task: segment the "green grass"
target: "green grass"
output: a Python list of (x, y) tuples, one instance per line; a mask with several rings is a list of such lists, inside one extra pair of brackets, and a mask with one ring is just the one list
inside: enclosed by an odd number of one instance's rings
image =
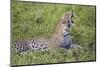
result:
[(73, 5), (55, 4), (40, 3), (24, 2), (17, 2), (13, 0), (12, 3), (12, 32), (11, 30), (12, 36), (12, 42), (16, 41), (14, 40), (25, 39), (30, 39), (34, 37), (49, 37), (54, 31), (55, 26), (56, 26), (59, 21), (59, 20), (65, 12), (73, 10), (74, 14), (74, 19), (73, 17), (74, 22), (75, 22), (73, 27), (71, 31), (72, 39), (74, 43), (79, 45), (83, 47), (84, 48), (78, 49), (79, 48), (73, 49), (63, 49), (59, 48), (54, 50), (55, 51), (45, 51), (47, 52), (33, 51), (27, 53), (29, 54), (20, 54), (22, 55), (17, 54), (13, 48), (12, 49), (12, 54), (11, 61), (12, 65), (16, 65), (31, 64), (37, 64), (54, 63), (67, 62), (84, 61), (92, 61), (96, 60), (95, 52), (96, 34), (95, 30), (96, 31), (95, 27), (96, 23), (95, 6), (89, 6)]

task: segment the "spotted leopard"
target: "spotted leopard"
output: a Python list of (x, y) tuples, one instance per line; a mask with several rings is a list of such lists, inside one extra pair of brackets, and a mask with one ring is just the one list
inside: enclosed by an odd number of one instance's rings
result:
[(56, 47), (70, 48), (70, 46), (72, 43), (69, 33), (69, 29), (71, 28), (73, 21), (72, 20), (72, 16), (73, 16), (72, 12), (66, 12), (66, 14), (65, 12), (63, 16), (62, 16), (55, 29), (55, 32), (51, 35), (49, 39), (47, 38), (34, 38), (31, 40), (20, 40), (15, 42), (15, 48), (17, 52), (26, 52), (30, 50), (38, 50), (45, 51), (49, 49), (49, 48)]

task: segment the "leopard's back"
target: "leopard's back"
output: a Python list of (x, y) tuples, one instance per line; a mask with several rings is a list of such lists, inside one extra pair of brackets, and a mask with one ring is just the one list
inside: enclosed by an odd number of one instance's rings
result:
[(31, 50), (35, 50), (46, 51), (48, 49), (49, 45), (50, 44), (48, 40), (43, 38), (39, 38), (39, 39), (25, 40), (16, 41), (15, 44), (15, 48), (17, 52), (26, 52)]
[(49, 44), (50, 44), (48, 39), (44, 38), (35, 38), (37, 39), (32, 39), (30, 43), (30, 48), (33, 50), (39, 50), (44, 51), (48, 49), (49, 48)]

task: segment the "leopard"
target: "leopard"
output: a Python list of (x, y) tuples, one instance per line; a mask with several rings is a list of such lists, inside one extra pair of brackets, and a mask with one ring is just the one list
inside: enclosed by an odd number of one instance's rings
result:
[[(72, 43), (71, 38), (69, 34), (70, 34), (70, 29), (72, 27), (73, 21), (72, 18), (73, 18), (73, 13), (72, 12), (65, 12), (64, 15), (61, 18), (57, 25), (55, 29), (55, 31), (51, 37), (50, 39), (50, 43), (52, 43), (51, 46), (53, 46), (54, 47), (55, 46), (55, 47), (58, 47), (61, 46), (61, 44), (63, 44), (65, 40), (66, 40), (66, 43), (71, 44)], [(67, 40), (66, 40), (67, 39)]]
[(72, 27), (73, 19), (72, 21), (73, 13), (71, 12), (65, 12), (61, 18), (60, 17), (59, 21), (56, 26), (54, 30), (55, 32), (49, 37), (51, 38), (34, 38), (30, 40), (21, 40), (17, 41), (13, 44), (15, 44), (15, 50), (18, 52), (23, 53), (21, 52), (26, 52), (30, 50), (35, 50), (46, 51), (52, 48), (59, 48), (57, 47), (68, 48), (66, 47), (70, 48), (70, 46), (72, 43), (72, 41), (70, 35), (70, 28)]

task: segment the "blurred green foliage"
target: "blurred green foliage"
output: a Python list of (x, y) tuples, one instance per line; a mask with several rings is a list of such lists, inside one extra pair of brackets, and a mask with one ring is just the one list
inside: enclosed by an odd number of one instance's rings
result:
[(16, 65), (31, 64), (38, 64), (53, 63), (68, 62), (85, 61), (95, 61), (96, 59), (95, 53), (96, 39), (96, 12), (95, 6), (89, 6), (75, 5), (57, 4), (42, 3), (28, 2), (21, 2), (13, 0), (12, 1), (11, 9), (12, 13), (11, 15), (12, 21), (11, 25), (12, 31), (11, 29), (12, 37), (12, 43), (14, 40), (25, 39), (30, 39), (34, 37), (41, 36), (47, 37), (50, 36), (51, 33), (54, 32), (54, 29), (56, 25), (59, 21), (59, 20), (65, 12), (73, 10), (74, 14), (73, 20), (74, 22), (74, 24), (71, 30), (71, 32), (73, 43), (77, 44), (83, 47), (84, 48), (78, 49), (79, 48), (73, 49), (55, 49), (55, 51), (53, 52), (48, 52), (50, 51), (45, 52), (35, 51), (30, 52), (27, 54), (18, 55), (14, 50), (13, 48), (12, 53), (11, 61), (12, 65)]

